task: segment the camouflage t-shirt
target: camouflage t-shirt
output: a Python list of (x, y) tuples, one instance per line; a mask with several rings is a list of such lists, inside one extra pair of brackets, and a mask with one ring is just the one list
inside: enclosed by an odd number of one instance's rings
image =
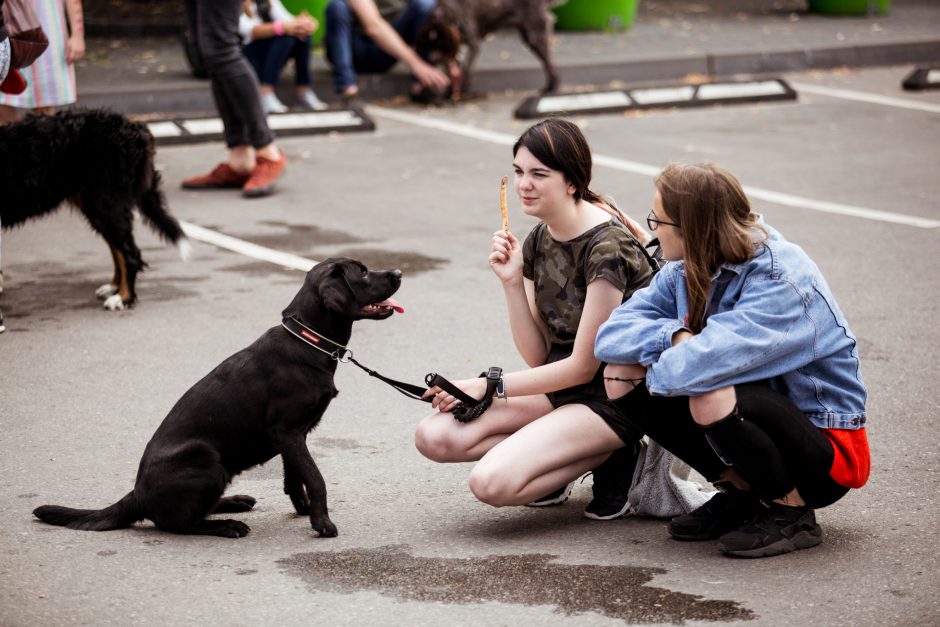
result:
[(605, 279), (622, 292), (624, 301), (649, 282), (652, 272), (638, 242), (620, 221), (612, 219), (589, 230), (577, 237), (567, 241), (556, 241), (550, 234), (544, 223), (538, 224), (527, 236), (523, 246), (524, 265), (523, 276), (534, 281), (536, 307), (542, 319), (548, 327), (552, 344), (573, 345), (584, 305), (588, 284), (598, 278)]

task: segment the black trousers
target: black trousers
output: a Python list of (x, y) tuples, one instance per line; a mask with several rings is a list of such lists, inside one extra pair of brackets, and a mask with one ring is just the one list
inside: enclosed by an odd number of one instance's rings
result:
[(224, 126), (225, 143), (229, 148), (240, 146), (264, 147), (274, 141), (274, 134), (268, 126), (260, 103), (258, 79), (252, 67), (242, 54), (238, 25), (242, 4), (241, 0), (184, 0), (188, 19), (194, 27), (196, 45), (203, 64), (209, 76), (214, 99)]
[(815, 508), (828, 506), (846, 494), (848, 489), (836, 483), (829, 475), (835, 453), (830, 442), (790, 400), (762, 383), (736, 385), (737, 409), (728, 417), (708, 427), (697, 426), (691, 415), (688, 397), (651, 396), (644, 382), (629, 393), (613, 401), (616, 407), (645, 434), (694, 468), (708, 480), (714, 483), (729, 466), (733, 466), (763, 500), (768, 501), (782, 497), (795, 487), (808, 505)]

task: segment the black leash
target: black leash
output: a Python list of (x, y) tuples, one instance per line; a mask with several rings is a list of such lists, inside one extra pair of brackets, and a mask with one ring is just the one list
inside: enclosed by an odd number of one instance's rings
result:
[[(427, 392), (427, 388), (391, 379), (364, 365), (355, 359), (352, 351), (346, 347), (322, 335), (305, 325), (295, 318), (289, 317), (283, 319), (281, 324), (287, 331), (310, 346), (326, 354), (339, 363), (352, 363), (373, 377), (381, 380), (409, 398), (426, 402), (431, 402), (433, 397), (422, 398), (423, 394)], [(321, 346), (322, 341), (334, 346), (334, 350), (328, 350)]]

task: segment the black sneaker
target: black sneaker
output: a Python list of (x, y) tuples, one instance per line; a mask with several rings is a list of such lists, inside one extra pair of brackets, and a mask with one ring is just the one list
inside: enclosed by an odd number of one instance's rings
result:
[(575, 482), (572, 482), (527, 504), (526, 507), (544, 507), (558, 505), (562, 504), (567, 501), (572, 491)]
[(623, 517), (629, 512), (630, 506), (628, 499), (628, 491), (617, 486), (609, 490), (599, 489), (595, 482), (593, 498), (584, 510), (584, 517), (595, 520), (613, 520)]
[(673, 538), (689, 541), (700, 541), (718, 538), (754, 519), (760, 508), (760, 503), (756, 496), (730, 487), (725, 491), (720, 491), (707, 502), (692, 512), (673, 518), (668, 525), (668, 531)]
[(592, 472), (594, 480), (593, 489), (593, 498), (584, 511), (584, 517), (595, 520), (613, 520), (623, 517), (629, 512), (630, 506), (628, 495), (638, 457), (639, 445), (635, 444), (616, 450), (599, 466)]
[(808, 507), (794, 507), (772, 503), (756, 517), (754, 521), (721, 536), (718, 542), (719, 550), (728, 555), (752, 558), (769, 557), (815, 546), (821, 543), (822, 530), (815, 520), (814, 510)]

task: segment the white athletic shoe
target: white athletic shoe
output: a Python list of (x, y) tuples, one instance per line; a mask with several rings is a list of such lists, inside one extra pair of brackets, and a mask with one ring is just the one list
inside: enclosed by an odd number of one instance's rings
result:
[(261, 97), (261, 103), (264, 114), (267, 115), (271, 113), (283, 113), (288, 110), (287, 106), (282, 103), (273, 92), (272, 93), (262, 94)]
[(316, 111), (320, 111), (328, 109), (328, 105), (319, 99), (312, 89), (308, 89), (298, 96), (299, 104), (308, 109)]

